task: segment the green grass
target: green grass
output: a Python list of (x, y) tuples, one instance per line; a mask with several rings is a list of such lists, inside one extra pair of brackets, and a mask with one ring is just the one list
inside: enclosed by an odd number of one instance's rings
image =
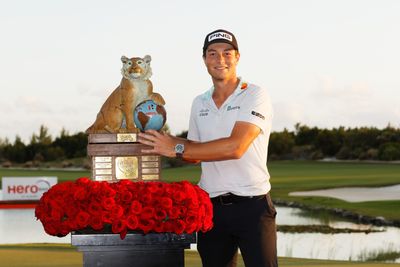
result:
[[(73, 267), (81, 267), (83, 263), (83, 255), (70, 245), (66, 244), (27, 244), (23, 245), (0, 245), (0, 266), (9, 267), (54, 267), (58, 266)], [(400, 266), (400, 264), (370, 263), (343, 261), (313, 260), (309, 259), (289, 258), (279, 258), (279, 266), (305, 266), (322, 267), (327, 266), (331, 267), (350, 266), (364, 267), (393, 266)], [(201, 267), (201, 261), (197, 251), (185, 251), (185, 267)], [(238, 267), (245, 267), (242, 260), (239, 256)]]
[(376, 201), (352, 203), (332, 198), (303, 196), (305, 197), (300, 197), (288, 196), (288, 192), (322, 189), (339, 187), (378, 186), (392, 185), (400, 183), (400, 164), (368, 163), (349, 163), (315, 162), (300, 162), (289, 161), (287, 162), (273, 162), (269, 164), (271, 176), (272, 189), (271, 193), (273, 198), (289, 201), (294, 201), (313, 206), (317, 205), (322, 207), (339, 208), (365, 215), (376, 217), (381, 216), (391, 220), (400, 220), (400, 213), (397, 211), (400, 206), (400, 201), (396, 200), (390, 201)]
[[(304, 161), (280, 161), (267, 163), (271, 174), (272, 191), (271, 192), (273, 199), (279, 199), (289, 201), (294, 201), (312, 206), (316, 205), (331, 208), (339, 208), (374, 217), (381, 216), (391, 220), (400, 220), (400, 213), (397, 211), (400, 206), (400, 201), (376, 201), (355, 203), (351, 203), (332, 198), (316, 197), (305, 196), (301, 197), (288, 196), (288, 192), (320, 189), (349, 186), (380, 186), (398, 184), (400, 183), (400, 164), (370, 163), (348, 163)], [(0, 177), (7, 176), (57, 176), (60, 182), (67, 180), (73, 180), (79, 177), (91, 175), (89, 171), (64, 171), (44, 170), (0, 169)], [(200, 166), (188, 166), (179, 168), (163, 169), (162, 176), (165, 181), (173, 181), (188, 180), (196, 184), (200, 176)]]

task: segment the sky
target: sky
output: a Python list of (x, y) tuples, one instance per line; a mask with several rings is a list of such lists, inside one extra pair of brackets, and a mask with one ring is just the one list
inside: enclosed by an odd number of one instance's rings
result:
[(274, 111), (273, 131), (293, 130), (296, 123), (323, 128), (352, 127), (400, 127), (400, 1), (396, 0), (259, 0), (210, 0), (194, 1), (180, 0), (114, 1), (52, 0), (20, 0), (8, 1), (0, 0), (0, 139), (13, 141), (18, 134), (27, 143), (34, 132), (38, 133), (41, 125), (46, 126), (53, 137), (58, 137), (63, 128), (71, 134), (86, 130), (93, 122), (102, 104), (121, 81), (121, 56), (136, 57), (151, 55), (154, 91), (160, 93), (166, 99), (167, 121), (173, 135), (188, 129), (190, 108), (193, 98), (211, 87), (211, 80), (202, 61), (202, 46), (206, 34), (216, 29), (223, 28), (234, 33), (238, 41), (241, 56), (237, 71), (243, 79), (267, 89), (271, 97)]

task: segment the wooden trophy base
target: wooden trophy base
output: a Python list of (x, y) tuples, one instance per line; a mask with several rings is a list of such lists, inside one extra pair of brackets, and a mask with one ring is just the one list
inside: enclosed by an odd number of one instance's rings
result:
[(123, 134), (89, 134), (88, 140), (87, 153), (90, 158), (92, 163), (92, 179), (96, 181), (101, 181), (116, 182), (120, 180), (127, 179), (136, 181), (145, 180), (160, 180), (161, 168), (161, 157), (157, 155), (143, 154), (141, 149), (147, 149), (150, 147), (137, 142), (137, 133), (125, 133)]

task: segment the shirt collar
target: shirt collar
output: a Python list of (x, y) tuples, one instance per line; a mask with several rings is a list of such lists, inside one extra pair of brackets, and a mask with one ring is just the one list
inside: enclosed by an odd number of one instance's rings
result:
[[(239, 81), (239, 83), (236, 89), (234, 90), (233, 95), (237, 95), (244, 91), (248, 87), (248, 83), (244, 81), (241, 77), (238, 77)], [(202, 99), (205, 100), (210, 100), (214, 91), (214, 86), (211, 87), (211, 88), (204, 93), (203, 92)]]

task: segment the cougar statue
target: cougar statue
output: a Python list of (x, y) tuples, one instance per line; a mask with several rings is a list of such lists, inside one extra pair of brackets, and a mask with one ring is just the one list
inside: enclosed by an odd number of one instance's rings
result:
[[(106, 133), (139, 132), (134, 123), (133, 116), (133, 112), (136, 106), (142, 101), (150, 99), (161, 105), (166, 104), (163, 98), (159, 93), (154, 93), (152, 83), (149, 79), (152, 75), (152, 71), (150, 66), (151, 58), (148, 54), (144, 58), (135, 57), (130, 59), (124, 56), (120, 57), (123, 64), (121, 71), (123, 77), (119, 85), (111, 94), (104, 103), (101, 108), (94, 123), (86, 130), (86, 133)], [(121, 128), (125, 119), (126, 128)]]

